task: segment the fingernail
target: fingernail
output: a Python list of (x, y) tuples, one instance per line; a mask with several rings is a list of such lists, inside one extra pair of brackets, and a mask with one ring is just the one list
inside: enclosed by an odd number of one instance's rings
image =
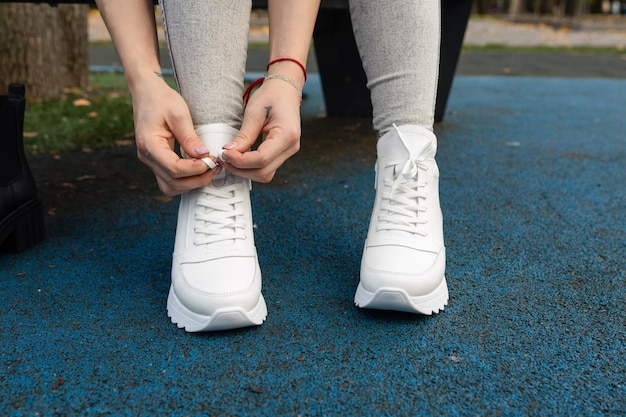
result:
[(219, 165), (215, 168), (214, 173), (215, 177), (216, 176), (220, 174), (223, 169), (224, 168), (220, 165)]
[(224, 153), (224, 151), (220, 151), (219, 155), (218, 156), (219, 159), (223, 161), (228, 162), (228, 158), (227, 157)]
[(233, 142), (235, 141), (227, 143), (223, 147), (223, 149), (229, 150), (233, 149), (237, 146), (237, 142)]
[(201, 155), (205, 154), (209, 152), (207, 148), (204, 146), (201, 146), (197, 147), (193, 150), (195, 151), (197, 155)]

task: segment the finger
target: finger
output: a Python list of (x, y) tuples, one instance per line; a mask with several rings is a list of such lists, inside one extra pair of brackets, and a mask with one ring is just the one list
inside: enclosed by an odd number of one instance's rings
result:
[(261, 169), (240, 169), (226, 163), (222, 166), (230, 173), (237, 176), (250, 179), (256, 182), (267, 183), (271, 181), (275, 175), (276, 171), (280, 166), (280, 163), (276, 163), (275, 166), (266, 167)]
[(245, 113), (241, 128), (238, 133), (232, 141), (224, 145), (223, 149), (227, 151), (233, 150), (242, 153), (246, 152), (251, 149), (261, 133), (264, 126), (265, 119), (264, 119), (263, 114), (258, 111), (248, 109)]
[(203, 174), (198, 176), (179, 178), (178, 179), (164, 178), (156, 174), (158, 186), (165, 195), (172, 196), (178, 195), (209, 184), (221, 171), (223, 168), (218, 166), (216, 169), (208, 171)]
[(266, 141), (260, 145), (258, 150), (247, 152), (243, 154), (236, 152), (232, 152), (231, 155), (235, 155), (233, 162), (223, 162), (224, 167), (232, 174), (251, 179), (258, 182), (268, 182), (272, 180), (277, 170), (288, 158), (298, 151), (290, 147), (285, 148), (281, 146), (279, 141)]
[(260, 149), (243, 153), (231, 151), (227, 154), (225, 152), (222, 156), (223, 160), (229, 165), (237, 169), (248, 170), (268, 168), (275, 166), (279, 166), (285, 158), (281, 158), (281, 155), (285, 152), (283, 148), (271, 149), (267, 148)]
[(178, 142), (186, 155), (192, 158), (199, 159), (208, 156), (209, 152), (207, 148), (202, 142), (196, 133), (193, 124), (190, 113), (187, 109), (181, 109), (180, 113), (170, 115), (168, 120), (166, 120), (168, 127)]
[(279, 128), (272, 128), (264, 140), (257, 149), (249, 152), (241, 153), (235, 151), (223, 152), (222, 159), (237, 168), (244, 169), (259, 169), (272, 166), (276, 167), (281, 165), (287, 158), (298, 152), (299, 148), (299, 139), (300, 135), (299, 130), (290, 130)]
[(200, 175), (206, 172), (209, 168), (206, 163), (198, 159), (183, 159), (170, 148), (167, 144), (167, 140), (164, 140), (157, 146), (150, 149), (138, 141), (138, 158), (147, 165), (161, 178), (169, 178), (173, 179)]

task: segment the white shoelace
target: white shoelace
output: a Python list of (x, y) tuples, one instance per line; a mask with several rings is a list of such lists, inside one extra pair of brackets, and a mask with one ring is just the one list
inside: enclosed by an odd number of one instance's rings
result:
[[(422, 189), (427, 186), (427, 181), (420, 181), (419, 171), (427, 171), (429, 168), (423, 155), (410, 155), (410, 151), (400, 131), (394, 125), (402, 144), (410, 156), (404, 164), (396, 163), (387, 164), (379, 175), (383, 175), (390, 167), (393, 171), (393, 179), (385, 178), (377, 229), (379, 231), (386, 230), (401, 231), (419, 235), (426, 236), (427, 232), (419, 226), (427, 223), (427, 219), (419, 214), (426, 212), (427, 208), (419, 203), (426, 199), (427, 195)], [(432, 144), (429, 144), (423, 152), (424, 155), (432, 152)]]
[(217, 187), (208, 186), (199, 190), (201, 193), (196, 202), (197, 206), (195, 218), (202, 226), (198, 225), (193, 229), (197, 236), (193, 243), (198, 246), (229, 240), (246, 239), (245, 230), (246, 226), (244, 217), (245, 213), (241, 203), (243, 203), (243, 199), (237, 196), (236, 190), (243, 185), (239, 183)]

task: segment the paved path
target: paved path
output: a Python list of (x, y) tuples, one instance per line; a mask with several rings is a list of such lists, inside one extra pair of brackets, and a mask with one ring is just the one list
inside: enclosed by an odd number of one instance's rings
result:
[[(470, 20), (465, 38), (465, 45), (482, 46), (492, 44), (515, 46), (571, 46), (616, 47), (626, 46), (626, 17), (597, 17), (592, 19), (560, 21), (522, 22), (517, 23), (493, 18), (474, 18)], [(626, 49), (624, 54), (564, 54), (562, 49), (558, 53), (540, 52), (524, 52), (471, 50), (465, 50), (461, 56), (457, 70), (457, 75), (499, 75), (626, 78)], [(119, 66), (119, 60), (111, 46), (91, 46), (91, 65), (110, 66)], [(266, 47), (252, 46), (249, 51), (247, 72), (262, 72), (269, 55)], [(253, 13), (250, 41), (254, 44), (267, 42), (267, 27), (262, 14)], [(92, 40), (110, 40), (97, 11), (90, 13), (90, 36)], [(161, 52), (161, 62), (165, 68), (171, 68), (168, 53), (164, 48)], [(318, 71), (313, 53), (309, 57), (308, 70), (313, 73)]]
[(162, 197), (149, 170), (137, 161), (134, 147), (112, 148), (90, 153), (40, 154), (31, 159), (46, 210), (47, 240), (23, 255), (0, 254), (2, 320), (0, 324), (0, 411), (7, 416), (55, 415), (280, 416), (358, 415), (363, 416), (503, 415), (508, 416), (622, 416), (626, 407), (626, 308), (626, 201), (625, 80), (500, 77), (458, 77), (445, 123), (436, 126), (448, 258), (447, 275), (452, 299), (444, 312), (434, 317), (359, 310), (352, 303), (364, 238), (373, 199), (374, 137), (367, 119), (317, 119), (303, 122), (302, 150), (282, 167), (272, 184), (254, 184), (253, 195), (256, 240), (269, 310), (269, 320), (259, 328), (200, 335), (188, 335), (171, 324), (165, 314), (177, 204)]
[(515, 22), (493, 18), (474, 18), (469, 21), (465, 37), (465, 45), (481, 46), (495, 44), (514, 46), (543, 46), (566, 47), (584, 46), (595, 47), (617, 47), (622, 48), (626, 51), (626, 17), (602, 17), (554, 21), (548, 20), (540, 21), (529, 19), (525, 21)]
[[(544, 19), (540, 21), (529, 18), (524, 21), (514, 22), (491, 17), (470, 19), (465, 38), (465, 45), (479, 45), (498, 44), (516, 46), (579, 46), (612, 47), (618, 46), (626, 48), (626, 16), (611, 17), (603, 16), (595, 16), (590, 18), (562, 20)], [(251, 19), (252, 23), (249, 39), (253, 42), (266, 42), (268, 34), (267, 21), (263, 14), (254, 12)], [(106, 40), (110, 39), (108, 34), (97, 11), (90, 11), (90, 40)], [(159, 36), (163, 40), (163, 30), (159, 24)], [(157, 19), (159, 14), (157, 9)]]

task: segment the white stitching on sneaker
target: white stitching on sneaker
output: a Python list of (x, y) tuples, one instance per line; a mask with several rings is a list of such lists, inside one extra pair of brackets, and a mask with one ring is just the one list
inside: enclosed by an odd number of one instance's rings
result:
[[(429, 196), (421, 190), (427, 186), (427, 182), (419, 180), (419, 170), (426, 171), (430, 168), (422, 155), (410, 155), (410, 150), (397, 126), (393, 124), (401, 142), (410, 156), (399, 171), (401, 164), (392, 162), (386, 165), (383, 169), (393, 168), (394, 180), (385, 178), (383, 182), (385, 189), (382, 194), (382, 200), (377, 225), (377, 231), (388, 230), (402, 231), (427, 237), (427, 232), (419, 226), (427, 223), (426, 217), (419, 214), (427, 211), (426, 206), (418, 204)], [(431, 142), (422, 153), (427, 154), (433, 150)]]
[[(245, 212), (242, 206), (243, 200), (236, 192), (239, 187), (246, 185), (236, 182), (235, 183), (218, 187), (214, 185), (210, 185), (197, 190), (202, 194), (198, 197), (195, 215), (195, 219), (204, 224), (193, 229), (197, 235), (193, 245), (199, 246), (229, 240), (246, 239), (246, 235)], [(234, 179), (229, 174), (227, 178)]]

